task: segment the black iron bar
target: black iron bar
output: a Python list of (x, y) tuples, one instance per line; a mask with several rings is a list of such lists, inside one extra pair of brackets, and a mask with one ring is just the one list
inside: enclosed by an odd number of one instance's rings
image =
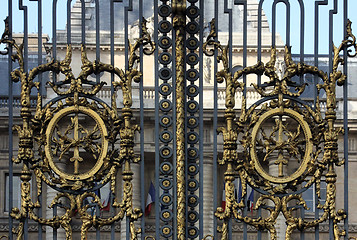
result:
[(85, 44), (85, 38), (86, 40), (85, 33), (86, 35), (85, 26), (86, 19), (85, 14), (86, 16), (85, 0), (81, 0), (81, 43), (84, 44)]
[[(8, 128), (9, 140), (9, 157), (8, 155), (9, 169), (9, 210), (12, 209), (13, 205), (13, 160), (12, 162), (13, 154), (13, 129), (12, 131), (13, 123), (13, 106), (13, 92), (13, 83), (11, 80), (11, 75), (13, 64), (11, 57), (13, 53), (13, 51), (11, 47), (8, 50), (8, 69), (7, 80), (9, 84), (8, 91), (9, 98), (8, 102), (9, 124)], [(9, 19), (8, 17), (9, 31), (9, 39), (12, 39), (12, 20), (13, 22), (12, 15), (13, 17), (12, 10), (12, 0), (8, 0), (8, 13)], [(13, 227), (13, 218), (9, 216), (9, 228), (8, 232), (9, 236), (9, 240), (13, 240), (13, 235), (12, 231)]]
[[(144, 146), (145, 148), (144, 141), (144, 96), (143, 94), (144, 90), (143, 83), (144, 79), (142, 75), (139, 85), (140, 92), (139, 90), (140, 112), (140, 152), (140, 181), (141, 185), (140, 189), (141, 195), (141, 209), (145, 212), (146, 201), (145, 190), (145, 155)], [(143, 0), (139, 0), (139, 26), (143, 25), (142, 24), (143, 18)], [(141, 44), (140, 49), (139, 57), (140, 61), (140, 71), (142, 74), (144, 69), (143, 54), (143, 47)], [(144, 215), (141, 219), (141, 228), (142, 230), (141, 235), (141, 239), (144, 240), (145, 238), (145, 217)], [(140, 26), (139, 34), (140, 38), (142, 35), (142, 29)]]
[[(71, 4), (72, 0), (67, 0), (67, 27), (66, 25), (67, 29), (67, 44), (71, 44)], [(55, 30), (56, 32), (56, 29)]]
[[(204, 213), (203, 208), (204, 201), (203, 196), (203, 192), (204, 184), (203, 186), (204, 178), (203, 172), (204, 156), (204, 145), (203, 147), (204, 139), (204, 135), (203, 108), (203, 102), (204, 104), (203, 95), (203, 85), (204, 81), (203, 76), (203, 57), (204, 57), (203, 53), (202, 44), (200, 44), (199, 49), (199, 59), (202, 59), (199, 63), (199, 71), (200, 75), (199, 82), (199, 137), (200, 135), (199, 142), (199, 197), (200, 195), (199, 212), (202, 213), (199, 221), (199, 239), (203, 239), (204, 235), (203, 228), (204, 224), (203, 213)], [(204, 37), (203, 39), (204, 31), (203, 33), (204, 27), (204, 4), (203, 0), (200, 0), (199, 3), (200, 12), (199, 17), (199, 30), (200, 28), (199, 37), (199, 42), (202, 43), (204, 42)]]
[[(56, 27), (57, 19), (57, 0), (53, 0), (52, 13), (52, 58), (55, 59), (57, 58), (57, 38), (56, 32), (57, 26)], [(57, 76), (55, 72), (52, 72), (53, 80), (54, 83), (58, 82), (57, 81)], [(68, 9), (67, 10), (68, 12)]]
[[(42, 40), (43, 42), (42, 33), (42, 0), (37, 0), (38, 14), (38, 39), (37, 46), (38, 50), (37, 55), (37, 64), (40, 65), (42, 64)], [(44, 94), (44, 87), (43, 76), (41, 72), (38, 76), (38, 80), (40, 83), (40, 90), (39, 90), (41, 95)], [(42, 215), (42, 189), (41, 191), (41, 195), (37, 196), (40, 207), (38, 213), (38, 215), (41, 219)], [(43, 236), (42, 228), (42, 224), (38, 223), (38, 240), (42, 240), (42, 234)]]
[[(23, 11), (23, 29), (24, 33), (23, 42), (23, 58), (24, 72), (27, 73), (28, 71), (28, 11), (27, 6), (23, 5), (23, 0), (19, 0), (19, 10)], [(27, 240), (28, 238), (28, 215), (26, 215), (26, 219), (25, 219), (23, 224), (24, 232), (23, 236), (24, 240)], [(26, 164), (28, 163), (24, 163), (22, 164)]]
[[(346, 233), (344, 237), (345, 240), (349, 239), (348, 231), (349, 227), (348, 228), (349, 220), (348, 218), (349, 214), (349, 178), (348, 168), (349, 164), (348, 145), (348, 138), (349, 136), (348, 127), (348, 81), (349, 83), (348, 72), (347, 49), (345, 47), (343, 57), (344, 60), (343, 71), (347, 78), (344, 83), (343, 88), (343, 114), (344, 140), (343, 147), (344, 151), (343, 151), (345, 163), (344, 166), (344, 208), (347, 212), (346, 217), (344, 220), (344, 229)], [(348, 21), (348, 0), (344, 0), (343, 11), (343, 25), (345, 29)], [(347, 37), (347, 31), (344, 31), (344, 39), (348, 38)]]
[[(233, 18), (232, 13), (232, 9), (229, 9), (228, 6), (228, 0), (224, 0), (224, 13), (227, 13), (228, 15), (228, 39), (229, 55), (228, 66), (231, 72), (232, 68), (232, 63), (233, 59), (232, 48), (233, 43), (232, 42), (232, 36), (233, 32), (232, 27)], [(232, 239), (232, 219), (229, 219), (228, 224), (228, 239)]]
[[(110, 10), (109, 8), (110, 14), (110, 61), (112, 66), (114, 66), (115, 62), (114, 53), (114, 0), (110, 0)], [(115, 211), (113, 207), (114, 193), (111, 193), (110, 203), (110, 215), (113, 216), (115, 215)], [(114, 80), (114, 74), (112, 71), (110, 74), (111, 95), (112, 97), (114, 93), (114, 88), (113, 84)], [(112, 223), (110, 227), (111, 231), (111, 240), (114, 240), (115, 238), (115, 223)], [(114, 145), (113, 143), (112, 148)], [(110, 106), (113, 107), (113, 105)]]
[[(333, 9), (329, 10), (329, 72), (332, 72), (333, 66), (333, 24), (333, 15), (338, 13), (338, 4), (337, 0), (334, 0), (333, 3)], [(334, 233), (333, 228), (334, 230), (334, 224), (333, 220), (330, 214), (329, 221), (329, 238), (330, 240), (334, 239)]]
[[(218, 145), (217, 136), (216, 132), (218, 127), (218, 87), (217, 78), (216, 74), (214, 74), (214, 103), (213, 126), (213, 179), (213, 208), (215, 212), (218, 206), (217, 201), (217, 175), (218, 167), (217, 163), (218, 157), (217, 152), (218, 154)], [(217, 27), (219, 25), (218, 10), (218, 0), (215, 0), (214, 15), (215, 22)], [(217, 218), (214, 217), (213, 220), (213, 233), (214, 239), (217, 239)], [(218, 72), (218, 64), (216, 60), (218, 55), (218, 53), (216, 49), (214, 52), (214, 73)], [(214, 41), (218, 42), (218, 32), (217, 30), (217, 34), (214, 40)]]
[[(258, 21), (257, 38), (257, 61), (260, 62), (261, 62), (262, 56), (262, 34), (261, 30), (262, 26), (262, 8), (264, 0), (260, 0), (259, 2), (258, 9)], [(258, 86), (262, 85), (261, 84), (261, 75), (258, 75), (257, 82)]]
[[(160, 174), (159, 170), (160, 166), (160, 160), (159, 151), (160, 150), (159, 145), (160, 141), (159, 140), (159, 133), (160, 129), (159, 124), (159, 81), (158, 71), (159, 69), (158, 60), (158, 55), (159, 49), (157, 49), (154, 54), (155, 62), (155, 118), (155, 160), (155, 201), (159, 202), (160, 193), (159, 188), (159, 180)], [(154, 42), (158, 43), (158, 0), (154, 0)], [(160, 211), (159, 204), (155, 204), (155, 229), (160, 229)], [(155, 239), (160, 239), (160, 235), (159, 231), (155, 231)]]
[[(318, 67), (319, 65), (319, 37), (319, 6), (322, 5), (326, 5), (328, 4), (328, 0), (323, 0), (325, 1), (316, 1), (315, 4), (315, 13), (314, 18), (315, 16), (314, 31), (314, 66)], [(319, 82), (319, 78), (316, 76), (314, 76), (314, 106), (315, 110), (318, 106), (316, 106), (317, 102), (317, 90), (316, 86)], [(319, 240), (319, 225), (318, 223), (315, 227), (315, 240)], [(316, 200), (315, 207), (316, 211), (315, 212), (315, 219), (319, 219), (319, 209), (317, 208), (318, 204)], [(315, 191), (315, 199), (318, 199), (318, 195)]]
[[(100, 60), (100, 53), (101, 49), (100, 44), (100, 9), (99, 0), (95, 0), (95, 7), (96, 31), (96, 61), (99, 62)], [(100, 81), (100, 75), (98, 74), (96, 74), (96, 82), (99, 83)]]

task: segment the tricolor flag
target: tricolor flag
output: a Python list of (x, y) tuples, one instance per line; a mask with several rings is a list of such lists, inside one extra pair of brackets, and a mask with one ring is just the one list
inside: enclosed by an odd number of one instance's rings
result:
[(241, 201), (242, 195), (242, 188), (240, 178), (236, 179), (235, 179), (233, 183), (234, 183), (235, 191), (234, 190), (235, 194), (235, 197), (238, 203)]
[(151, 182), (149, 190), (147, 197), (146, 205), (145, 210), (145, 216), (148, 216), (150, 213), (153, 203), (155, 203), (155, 188), (152, 182)]
[(247, 186), (247, 194), (248, 192), (247, 206), (248, 210), (252, 211), (251, 212), (251, 213), (253, 212), (254, 202), (254, 189), (252, 188), (248, 185)]
[(105, 198), (101, 198), (101, 202), (102, 206), (101, 210), (104, 211), (109, 211), (110, 209), (110, 201), (111, 191), (110, 191), (107, 193)]
[[(247, 200), (246, 204), (247, 210), (251, 211), (251, 212), (253, 211), (254, 203), (254, 189), (247, 185), (247, 190), (246, 188), (247, 194)], [(242, 189), (241, 180), (239, 179), (235, 179), (234, 183), (235, 187), (235, 194), (238, 204), (241, 200), (242, 196)]]

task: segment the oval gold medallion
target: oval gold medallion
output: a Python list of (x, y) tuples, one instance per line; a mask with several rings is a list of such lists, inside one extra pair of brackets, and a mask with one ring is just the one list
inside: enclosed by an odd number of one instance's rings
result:
[[(250, 153), (251, 159), (252, 159), (256, 170), (260, 176), (274, 183), (282, 184), (290, 182), (298, 178), (306, 171), (311, 155), (313, 147), (312, 138), (312, 134), (308, 124), (298, 112), (290, 109), (282, 109), (278, 108), (269, 111), (263, 114), (253, 128)], [(287, 172), (287, 165), (296, 164), (296, 170), (292, 172)], [(273, 125), (269, 126), (269, 121)]]
[[(64, 179), (74, 181), (87, 179), (92, 177), (101, 169), (108, 150), (107, 130), (103, 121), (97, 113), (90, 109), (82, 106), (73, 106), (63, 109), (56, 113), (49, 123), (46, 132), (46, 142), (45, 153), (51, 169), (60, 177)], [(92, 125), (89, 128), (88, 123)]]

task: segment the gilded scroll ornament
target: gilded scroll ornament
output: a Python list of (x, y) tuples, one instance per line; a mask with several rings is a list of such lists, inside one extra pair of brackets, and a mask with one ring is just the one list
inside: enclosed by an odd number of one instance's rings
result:
[[(131, 239), (135, 240), (142, 229), (136, 229), (134, 222), (142, 216), (141, 210), (133, 207), (132, 198), (133, 193), (131, 164), (139, 161), (134, 152), (134, 133), (139, 130), (138, 126), (131, 123), (132, 113), (132, 81), (139, 82), (142, 76), (141, 72), (134, 67), (139, 60), (136, 52), (142, 45), (144, 54), (154, 53), (155, 45), (151, 40), (146, 27), (146, 20), (142, 19), (142, 36), (134, 44), (128, 43), (130, 52), (128, 66), (125, 71), (110, 65), (96, 61), (92, 62), (88, 59), (85, 46), (81, 45), (81, 57), (82, 65), (80, 74), (75, 78), (70, 65), (72, 60), (72, 46), (68, 44), (65, 58), (61, 61), (53, 60), (45, 64), (39, 65), (25, 74), (23, 62), (23, 47), (10, 38), (7, 19), (5, 23), (6, 28), (0, 42), (7, 44), (7, 49), (12, 48), (16, 50), (11, 59), (19, 62), (19, 68), (14, 70), (11, 74), (12, 81), (21, 81), (21, 116), (23, 120), (22, 126), (14, 126), (19, 134), (19, 155), (13, 162), (24, 165), (21, 174), (21, 209), (13, 208), (10, 215), (21, 222), (15, 230), (18, 239), (22, 239), (24, 230), (24, 222), (27, 218), (56, 229), (62, 227), (66, 233), (66, 239), (72, 239), (72, 231), (70, 223), (76, 211), (82, 222), (81, 239), (87, 239), (87, 233), (90, 226), (98, 227), (109, 225), (126, 217), (129, 221)], [(109, 182), (111, 186), (112, 207), (118, 210), (115, 215), (109, 218), (105, 218), (89, 215), (87, 211), (89, 207), (88, 200), (93, 204), (101, 205), (98, 197), (93, 191)], [(59, 207), (65, 210), (63, 215), (48, 219), (36, 216), (37, 210), (40, 206), (39, 199), (43, 183), (59, 191), (49, 207)], [(103, 88), (104, 82), (94, 83), (87, 79), (90, 74), (98, 74), (102, 72), (114, 73), (121, 80), (113, 82), (114, 90), (111, 100), (111, 105), (90, 98), (98, 93)], [(57, 83), (49, 82), (49, 85), (59, 97), (43, 105), (39, 89), (40, 83), (35, 81), (36, 75), (49, 71), (64, 75), (63, 79)], [(116, 196), (116, 175), (119, 169), (122, 169), (124, 187), (121, 202)], [(33, 87), (38, 90), (37, 106), (34, 112), (30, 107), (30, 94)], [(123, 106), (120, 117), (116, 104), (116, 92), (120, 89), (123, 94)], [(32, 172), (36, 176), (37, 194), (33, 202), (30, 184)], [(40, 157), (34, 158), (34, 146), (36, 146)], [(82, 165), (84, 161), (91, 166), (87, 169)], [(120, 143), (120, 150), (114, 148), (116, 142)], [(64, 205), (60, 199), (64, 199), (70, 204)], [(8, 54), (7, 51), (0, 54)]]
[[(350, 20), (346, 27), (347, 37), (339, 47), (334, 46), (334, 55), (332, 72), (328, 74), (313, 66), (293, 62), (289, 47), (285, 47), (284, 61), (286, 66), (285, 72), (280, 77), (276, 72), (276, 48), (271, 48), (271, 60), (264, 65), (261, 61), (254, 66), (244, 68), (232, 74), (228, 65), (228, 48), (221, 45), (215, 38), (217, 34), (214, 20), (212, 20), (210, 33), (203, 47), (206, 54), (212, 56), (214, 51), (218, 51), (217, 61), (222, 62), (223, 68), (216, 73), (216, 78), (219, 83), (226, 82), (226, 108), (225, 112), (226, 126), (217, 129), (223, 134), (224, 145), (223, 158), (218, 162), (226, 167), (225, 179), (226, 209), (218, 208), (215, 215), (224, 222), (217, 230), (222, 233), (221, 239), (228, 239), (228, 221), (232, 218), (246, 223), (255, 227), (259, 230), (269, 230), (271, 240), (277, 238), (277, 232), (274, 226), (279, 213), (283, 213), (286, 220), (287, 228), (285, 238), (290, 240), (294, 229), (302, 230), (316, 226), (321, 223), (331, 219), (333, 223), (334, 240), (346, 235), (344, 230), (339, 230), (338, 225), (346, 216), (346, 212), (342, 209), (336, 210), (336, 183), (337, 175), (334, 167), (344, 164), (338, 157), (338, 136), (343, 130), (334, 126), (336, 118), (336, 84), (340, 86), (344, 84), (346, 77), (342, 72), (338, 71), (338, 67), (343, 61), (339, 54), (345, 49), (349, 56), (354, 56), (348, 48), (352, 47), (357, 49), (355, 38), (352, 34)], [(326, 202), (317, 206), (323, 213), (317, 219), (310, 221), (297, 216), (296, 212), (299, 207), (307, 208), (306, 203), (302, 197), (301, 192), (315, 184), (317, 195), (321, 199), (321, 181), (324, 176), (327, 185)], [(251, 84), (263, 99), (247, 108), (245, 96), (243, 95), (240, 117), (235, 115), (235, 95), (237, 90), (243, 91), (247, 87), (240, 77), (247, 74), (264, 75), (269, 79), (262, 84)], [(261, 194), (255, 206), (255, 210), (270, 202), (275, 204), (264, 209), (269, 212), (268, 217), (261, 217), (257, 218), (241, 215), (245, 206), (244, 198), (247, 193), (247, 184), (256, 189), (260, 189)], [(318, 92), (316, 102), (313, 107), (298, 98), (305, 90), (306, 84), (298, 84), (291, 79), (295, 76), (301, 77), (308, 73), (320, 78), (323, 83), (315, 86)], [(242, 199), (239, 203), (235, 198), (233, 182), (239, 176), (242, 186)], [(326, 94), (327, 110), (325, 116), (321, 114), (319, 92), (323, 90)], [(276, 165), (278, 170), (275, 174), (266, 171), (267, 165)], [(286, 166), (291, 162), (296, 165), (296, 170), (292, 172), (286, 172)], [(244, 149), (239, 155), (237, 149), (238, 140)], [(300, 193), (294, 193), (299, 189)]]

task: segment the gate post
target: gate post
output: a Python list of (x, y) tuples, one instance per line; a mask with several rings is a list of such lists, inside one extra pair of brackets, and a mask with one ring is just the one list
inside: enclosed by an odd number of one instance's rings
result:
[(186, 6), (186, 0), (172, 0), (172, 11), (174, 15), (173, 21), (173, 25), (175, 32), (176, 70), (176, 160), (177, 194), (177, 239), (181, 240), (185, 240), (185, 231), (186, 214), (185, 207), (186, 209), (185, 184), (185, 94), (185, 48), (184, 44), (185, 38), (185, 26), (186, 18), (185, 14)]

